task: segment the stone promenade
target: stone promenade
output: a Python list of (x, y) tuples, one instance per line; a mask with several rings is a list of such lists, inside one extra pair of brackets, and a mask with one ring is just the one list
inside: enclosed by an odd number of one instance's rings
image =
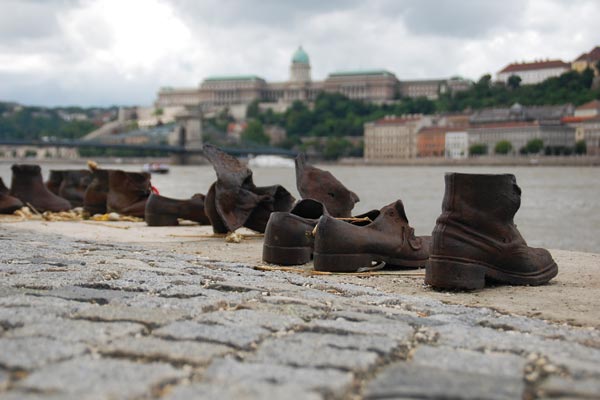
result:
[(371, 287), (280, 271), (264, 272), (247, 265), (209, 260), (200, 256), (142, 245), (112, 244), (105, 240), (75, 239), (14, 228), (0, 224), (0, 400), (9, 399), (337, 399), (446, 398), (459, 399), (600, 398), (600, 332), (595, 329), (556, 324), (525, 317), (498, 313), (490, 309), (450, 305), (432, 299), (387, 293)]

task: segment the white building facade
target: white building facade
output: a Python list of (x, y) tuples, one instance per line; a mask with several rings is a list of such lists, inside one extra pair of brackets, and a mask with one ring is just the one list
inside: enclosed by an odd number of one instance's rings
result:
[(542, 82), (549, 78), (559, 76), (570, 70), (570, 64), (564, 62), (560, 60), (549, 60), (545, 61), (540, 61), (525, 63), (514, 63), (507, 66), (497, 73), (497, 80), (506, 84), (511, 76), (517, 76), (521, 78), (521, 84), (537, 84)]
[(450, 159), (466, 159), (469, 155), (469, 136), (467, 131), (459, 131), (457, 132), (446, 132), (445, 137), (445, 158)]

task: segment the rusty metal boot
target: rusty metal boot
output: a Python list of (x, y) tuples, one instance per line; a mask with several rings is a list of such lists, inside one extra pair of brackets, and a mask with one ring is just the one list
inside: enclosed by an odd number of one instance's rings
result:
[(511, 174), (489, 175), (449, 173), (445, 177), (445, 193), (442, 206), (442, 213), (437, 220), (433, 233), (431, 255), (427, 265), (425, 283), (437, 288), (450, 289), (479, 289), (485, 286), (486, 280), (513, 285), (539, 285), (547, 282), (557, 275), (558, 267), (546, 249), (528, 247), (513, 221), (514, 216), (520, 207), (521, 191), (517, 185), (515, 176)]
[(205, 144), (203, 150), (206, 157), (212, 165), (217, 175), (217, 181), (211, 185), (207, 193), (205, 201), (205, 210), (215, 233), (225, 233), (232, 232), (243, 226), (258, 232), (264, 232), (271, 212), (288, 211), (293, 207), (294, 197), (282, 185), (276, 185), (264, 187), (257, 187), (253, 182), (251, 170), (234, 157), (209, 144)]
[(13, 175), (11, 185), (10, 195), (15, 197), (22, 201), (25, 205), (29, 204), (34, 207), (37, 211), (42, 212), (49, 211), (53, 212), (66, 211), (71, 209), (71, 204), (66, 200), (49, 191), (43, 181), (40, 165), (14, 164), (12, 168)]
[(299, 154), (295, 160), (296, 172), (296, 184), (299, 192), (303, 199), (314, 199), (324, 204), (331, 216), (336, 217), (351, 217), (351, 212), (355, 204), (359, 201), (359, 197), (353, 192), (348, 189), (328, 171), (323, 170), (307, 164), (305, 154)]
[[(297, 202), (290, 212), (272, 212), (266, 227), (263, 248), (263, 261), (274, 264), (285, 265), (298, 265), (308, 263), (312, 259), (314, 246), (313, 230), (321, 216), (330, 214), (321, 202), (311, 199), (304, 199)], [(365, 225), (375, 219), (379, 214), (379, 210), (373, 210), (367, 213), (353, 217), (351, 223), (358, 225)]]
[(91, 173), (91, 181), (84, 193), (83, 204), (84, 209), (91, 215), (98, 214), (105, 214), (107, 211), (107, 197), (109, 189), (109, 169), (92, 168)]
[(47, 188), (53, 193), (57, 195), (59, 195), (59, 191), (61, 183), (63, 179), (63, 170), (50, 170), (49, 173), (49, 177), (46, 183)]
[(9, 190), (5, 185), (1, 177), (0, 180), (0, 214), (11, 214), (15, 211), (23, 207), (23, 203), (17, 198), (10, 195)]
[(386, 265), (411, 268), (424, 267), (429, 255), (430, 236), (416, 237), (413, 229), (409, 225), (402, 201), (399, 200), (382, 208), (377, 218), (371, 223), (364, 226), (359, 226), (325, 215), (320, 218), (316, 229), (314, 251), (314, 268), (319, 271), (340, 272), (352, 272), (371, 269), (374, 263), (382, 263)]
[(140, 218), (144, 218), (146, 202), (151, 192), (150, 177), (150, 173), (127, 172), (120, 170), (109, 170), (108, 177), (109, 188), (106, 200), (107, 211)]
[(191, 199), (185, 200), (181, 200), (164, 197), (153, 193), (148, 198), (145, 208), (145, 221), (150, 226), (175, 226), (179, 224), (177, 219), (181, 219), (198, 222), (201, 225), (211, 225), (204, 211), (204, 202), (205, 196), (202, 194), (194, 194)]
[(60, 197), (67, 199), (71, 203), (73, 207), (79, 207), (83, 206), (85, 192), (91, 181), (91, 172), (87, 170), (83, 169), (81, 170), (72, 170), (56, 171), (58, 172), (62, 172), (62, 178), (58, 193)]

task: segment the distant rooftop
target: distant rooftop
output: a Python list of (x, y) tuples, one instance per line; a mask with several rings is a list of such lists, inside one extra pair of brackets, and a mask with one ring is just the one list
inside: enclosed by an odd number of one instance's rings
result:
[(519, 63), (514, 63), (510, 64), (501, 70), (499, 73), (516, 72), (534, 70), (544, 69), (559, 68), (568, 68), (571, 66), (569, 64), (560, 60), (545, 60), (543, 61), (539, 61)]
[(592, 62), (600, 60), (600, 46), (597, 46), (588, 53), (584, 53), (578, 57), (575, 61), (583, 61)]
[(229, 76), (213, 76), (205, 78), (205, 81), (247, 81), (264, 80), (264, 79), (256, 75), (233, 75)]
[(394, 76), (394, 74), (386, 70), (381, 69), (379, 70), (363, 70), (345, 71), (341, 71), (330, 73), (329, 76), (330, 77), (357, 76), (371, 75), (378, 76)]

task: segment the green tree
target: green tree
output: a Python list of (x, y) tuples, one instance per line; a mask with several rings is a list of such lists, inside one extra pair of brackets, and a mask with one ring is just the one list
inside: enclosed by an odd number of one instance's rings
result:
[(241, 133), (241, 139), (246, 142), (250, 142), (259, 144), (264, 145), (268, 145), (270, 140), (268, 136), (265, 134), (262, 123), (255, 119), (249, 121), (247, 126), (245, 130)]
[(520, 85), (522, 80), (520, 76), (516, 75), (512, 75), (508, 78), (507, 85), (512, 89), (516, 89), (521, 86)]
[(246, 110), (246, 118), (248, 119), (255, 118), (259, 118), (260, 111), (259, 106), (259, 99), (252, 101), (248, 106)]
[(579, 155), (582, 155), (587, 153), (587, 148), (586, 141), (584, 140), (578, 140), (575, 145), (574, 152)]
[(469, 147), (469, 154), (472, 155), (483, 155), (487, 154), (487, 145), (483, 144), (474, 144)]
[(335, 160), (343, 156), (349, 155), (353, 148), (352, 143), (348, 140), (344, 138), (331, 137), (326, 140), (323, 152), (325, 159), (331, 160)]
[(495, 146), (494, 151), (496, 154), (501, 154), (505, 155), (509, 153), (512, 149), (513, 147), (511, 143), (511, 142), (504, 140), (497, 142)]
[(532, 154), (537, 154), (541, 152), (544, 147), (543, 140), (537, 138), (529, 141), (528, 141), (526, 145), (527, 153)]

